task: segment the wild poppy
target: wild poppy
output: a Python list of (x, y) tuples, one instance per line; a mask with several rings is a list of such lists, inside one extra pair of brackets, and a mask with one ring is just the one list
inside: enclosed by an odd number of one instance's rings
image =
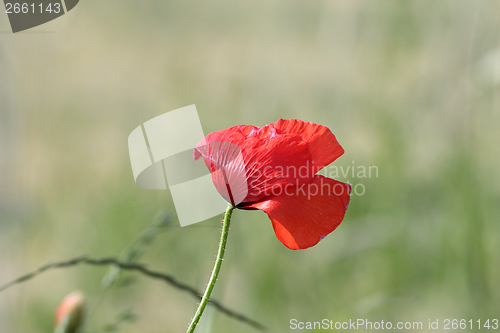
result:
[(213, 183), (221, 195), (229, 202), (239, 209), (264, 211), (270, 218), (277, 237), (286, 246), (291, 249), (303, 249), (313, 246), (338, 227), (344, 217), (349, 202), (351, 189), (350, 185), (316, 174), (323, 168), (331, 163), (345, 152), (333, 134), (327, 127), (295, 119), (289, 120), (281, 119), (263, 127), (248, 125), (240, 125), (208, 134), (195, 148), (193, 157), (197, 161), (201, 156), (212, 175)]
[(56, 310), (54, 320), (56, 333), (76, 333), (79, 329), (83, 320), (85, 309), (85, 299), (83, 295), (79, 292), (73, 292), (65, 297)]

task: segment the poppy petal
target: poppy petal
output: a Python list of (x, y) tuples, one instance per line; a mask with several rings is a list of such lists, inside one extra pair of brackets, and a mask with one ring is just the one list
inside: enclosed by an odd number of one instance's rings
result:
[(351, 188), (349, 184), (344, 183), (325, 177), (317, 175), (312, 183), (297, 187), (284, 188), (284, 192), (280, 195), (275, 195), (255, 203), (237, 208), (246, 209), (258, 209), (264, 211), (270, 218), (277, 237), (284, 245), (291, 249), (304, 249), (315, 245), (322, 239), (337, 228), (343, 220), (349, 201)]
[[(239, 125), (210, 134), (196, 146), (193, 157), (196, 160), (203, 156), (206, 165), (212, 173), (214, 184), (221, 194), (220, 188), (226, 190), (226, 184), (222, 183), (223, 177), (214, 178), (216, 170), (223, 169), (228, 179), (241, 179), (241, 173), (245, 172), (245, 177), (248, 187), (248, 195), (240, 202), (251, 203), (273, 194), (283, 186), (291, 184), (295, 186), (309, 183), (314, 179), (314, 175), (311, 171), (311, 155), (308, 143), (301, 136), (282, 132), (270, 124), (261, 128), (247, 125)], [(240, 149), (244, 164), (244, 170), (236, 164), (230, 164), (234, 151), (230, 145), (216, 144), (221, 142), (236, 144)], [(235, 204), (240, 203), (239, 199)]]
[(234, 143), (224, 142), (212, 142), (205, 145), (198, 145), (196, 153), (211, 157), (208, 161), (211, 164), (209, 168), (211, 172), (212, 181), (215, 187), (221, 196), (233, 205), (240, 203), (248, 196), (248, 188), (245, 167), (240, 147)]
[(312, 156), (313, 172), (315, 174), (323, 168), (331, 163), (343, 154), (344, 150), (337, 140), (333, 133), (327, 127), (310, 122), (294, 119), (287, 120), (283, 119), (280, 119), (272, 125), (276, 128), (286, 133), (299, 135), (309, 143), (309, 148)]

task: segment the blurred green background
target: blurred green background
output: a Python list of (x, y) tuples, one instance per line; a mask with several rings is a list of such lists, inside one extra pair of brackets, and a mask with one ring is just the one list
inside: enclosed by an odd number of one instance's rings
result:
[[(43, 264), (85, 254), (96, 257), (117, 255), (165, 209), (173, 214), (171, 224), (158, 235), (139, 261), (203, 290), (215, 259), (221, 215), (190, 227), (179, 228), (169, 190), (142, 190), (133, 181), (126, 138), (135, 127), (159, 114), (195, 103), (206, 134), (237, 124), (265, 125), (280, 118), (300, 118), (330, 127), (346, 151), (334, 166), (377, 166), (379, 177), (363, 178), (349, 176), (337, 179), (365, 186), (365, 194), (352, 197), (343, 225), (316, 246), (304, 251), (290, 251), (276, 239), (267, 215), (259, 211), (235, 211), (225, 259), (213, 297), (269, 327), (271, 332), (291, 332), (289, 321), (345, 320), (362, 318), (374, 321), (422, 321), (426, 332), (428, 320), (445, 319), (500, 319), (500, 139), (500, 2), (479, 0), (365, 1), (178, 1), (83, 0), (69, 14), (23, 33), (11, 34), (6, 14), (0, 14), (0, 285)], [(120, 332), (184, 332), (197, 306), (196, 300), (184, 292), (132, 272), (122, 276), (133, 284), (119, 284), (109, 292), (89, 325), (94, 331), (115, 320), (118, 314), (130, 308), (137, 320), (120, 326)], [(105, 268), (81, 266), (48, 272), (0, 294), (0, 332), (51, 332), (54, 309), (65, 295), (78, 288), (91, 298), (98, 292)], [(197, 333), (258, 331), (209, 308)]]

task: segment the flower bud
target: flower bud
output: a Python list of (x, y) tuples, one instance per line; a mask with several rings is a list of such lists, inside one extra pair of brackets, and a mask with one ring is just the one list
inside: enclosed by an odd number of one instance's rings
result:
[(79, 292), (73, 292), (65, 297), (56, 310), (54, 324), (55, 322), (55, 333), (76, 333), (80, 327), (82, 323), (84, 315), (85, 305), (85, 299), (83, 295)]

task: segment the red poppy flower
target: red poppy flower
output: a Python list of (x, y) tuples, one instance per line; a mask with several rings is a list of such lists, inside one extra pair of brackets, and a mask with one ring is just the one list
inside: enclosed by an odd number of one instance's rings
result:
[(327, 127), (295, 119), (289, 120), (280, 119), (276, 122), (262, 127), (247, 125), (239, 125), (209, 134), (195, 148), (193, 157), (197, 161), (201, 156), (212, 174), (213, 183), (221, 195), (239, 209), (264, 211), (270, 218), (277, 237), (286, 246), (291, 249), (304, 249), (314, 245), (338, 227), (343, 219), (350, 199), (350, 185), (315, 174), (342, 155), (344, 151), (332, 133)]

